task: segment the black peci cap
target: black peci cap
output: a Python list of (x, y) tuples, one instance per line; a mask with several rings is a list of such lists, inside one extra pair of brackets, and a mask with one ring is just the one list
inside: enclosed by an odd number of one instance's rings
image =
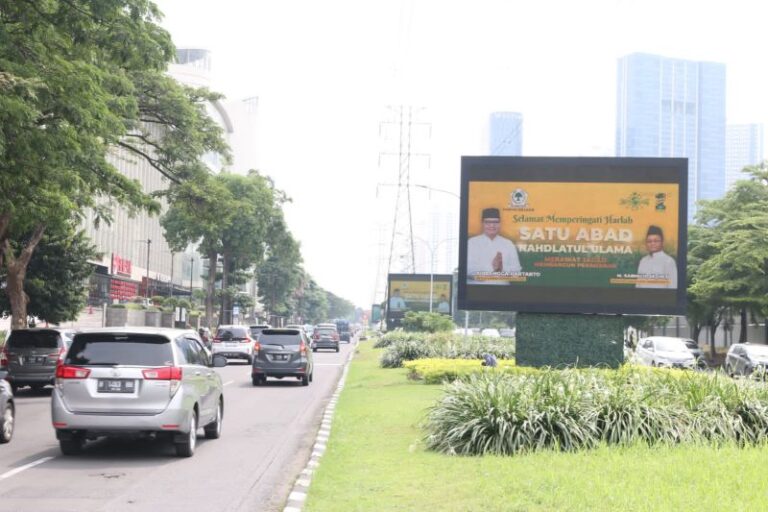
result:
[(494, 219), (500, 219), (500, 213), (498, 208), (487, 208), (482, 211), (482, 219), (484, 220), (489, 218)]

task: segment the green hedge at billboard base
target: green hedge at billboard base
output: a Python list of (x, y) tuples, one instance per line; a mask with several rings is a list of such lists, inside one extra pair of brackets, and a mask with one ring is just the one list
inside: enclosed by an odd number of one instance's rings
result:
[(617, 367), (623, 363), (623, 323), (620, 315), (603, 315), (518, 313), (516, 321), (516, 336), (517, 340), (516, 357), (518, 366), (532, 366), (536, 367), (547, 366), (557, 367), (568, 366), (600, 366)]

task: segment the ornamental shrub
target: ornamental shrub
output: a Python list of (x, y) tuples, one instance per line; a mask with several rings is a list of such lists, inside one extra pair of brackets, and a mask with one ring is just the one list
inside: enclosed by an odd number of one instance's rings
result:
[(585, 449), (601, 444), (625, 446), (640, 442), (650, 445), (672, 445), (680, 443), (696, 443), (752, 445), (768, 441), (768, 388), (764, 383), (747, 380), (735, 381), (720, 374), (676, 371), (649, 371), (626, 365), (618, 370), (600, 369), (539, 369), (530, 372), (490, 371), (475, 373), (447, 384), (443, 395), (429, 410), (425, 421), (426, 443), (430, 449), (449, 454), (472, 455), (494, 454), (507, 455), (550, 449), (567, 451)]

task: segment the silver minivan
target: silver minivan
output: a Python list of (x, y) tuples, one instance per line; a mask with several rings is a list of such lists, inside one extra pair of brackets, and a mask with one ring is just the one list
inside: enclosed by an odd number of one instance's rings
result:
[(53, 424), (63, 455), (74, 455), (82, 450), (86, 439), (117, 436), (124, 437), (163, 437), (173, 442), (178, 456), (192, 456), (196, 446), (198, 428), (203, 427), (207, 439), (220, 438), (224, 409), (223, 385), (220, 376), (213, 368), (227, 365), (224, 357), (211, 355), (204, 347), (197, 333), (191, 330), (151, 328), (107, 328), (78, 333), (56, 371), (56, 380), (51, 403)]

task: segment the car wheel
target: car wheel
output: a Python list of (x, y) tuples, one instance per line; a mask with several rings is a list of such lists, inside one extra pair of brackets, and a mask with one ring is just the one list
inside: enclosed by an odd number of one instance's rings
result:
[(180, 457), (191, 457), (194, 453), (196, 447), (197, 437), (197, 414), (193, 411), (191, 415), (190, 424), (190, 429), (184, 440), (185, 441), (175, 443), (176, 454)]
[(220, 400), (217, 407), (216, 416), (215, 420), (209, 424), (205, 426), (204, 431), (206, 439), (216, 439), (220, 438), (221, 434), (223, 417), (223, 406), (221, 400)]
[(17, 393), (19, 385), (12, 383), (10, 384), (13, 395)]
[(301, 377), (301, 385), (304, 386), (308, 386), (309, 384), (309, 376), (305, 375)]
[(335, 353), (336, 352), (338, 353), (340, 349), (339, 349), (338, 345), (335, 349)]
[(309, 382), (312, 382), (313, 380), (313, 372), (309, 374)]
[(74, 435), (69, 439), (60, 439), (59, 441), (61, 453), (66, 456), (71, 456), (78, 455), (82, 452), (84, 444), (84, 439), (80, 436)]
[(255, 375), (253, 376), (252, 377), (252, 385), (255, 386), (259, 386), (261, 383), (261, 379), (259, 376)]
[(247, 361), (249, 365), (253, 363), (253, 356), (247, 356)]
[(13, 403), (9, 401), (6, 405), (6, 408), (3, 415), (0, 419), (0, 444), (10, 442), (12, 438), (14, 429), (15, 411)]

